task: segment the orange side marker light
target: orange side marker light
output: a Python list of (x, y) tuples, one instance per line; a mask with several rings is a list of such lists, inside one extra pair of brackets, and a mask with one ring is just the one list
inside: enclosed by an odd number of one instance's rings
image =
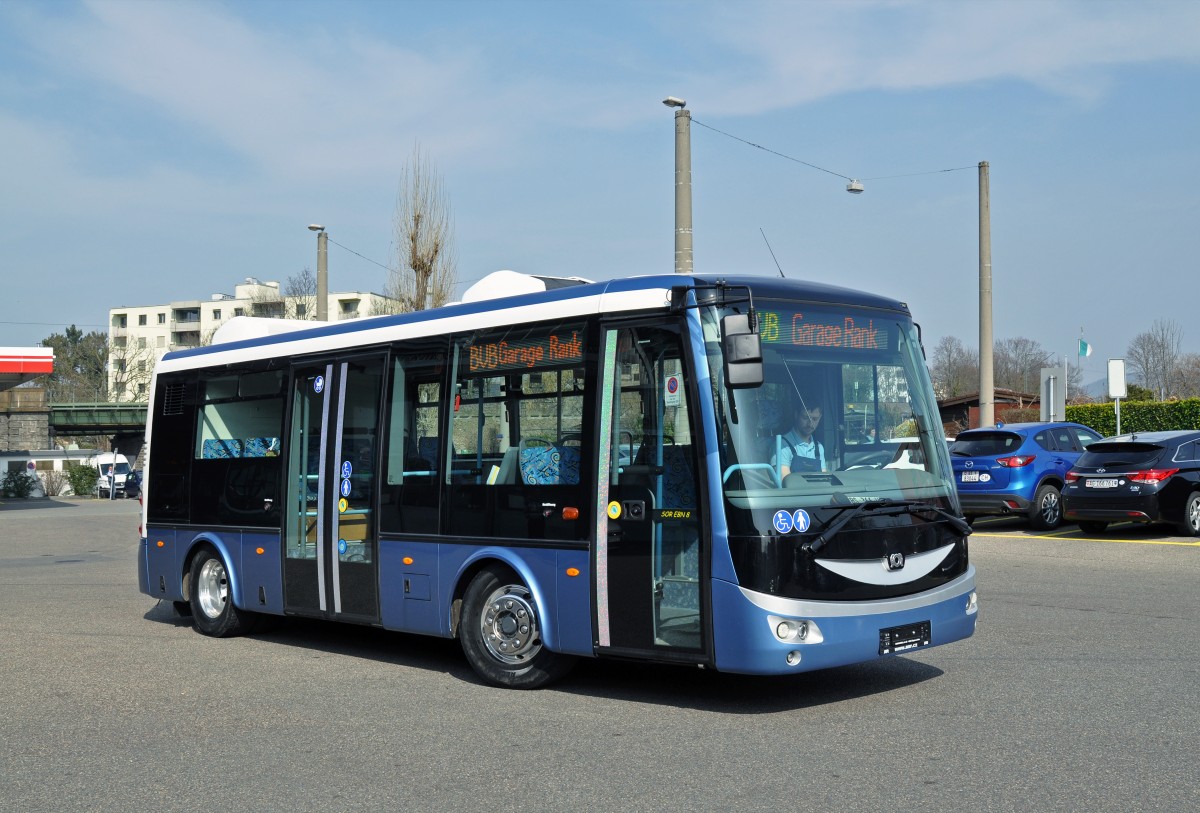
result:
[(566, 570), (566, 574), (571, 577), (577, 577), (580, 573), (580, 569), (573, 567), (571, 567)]
[(565, 520), (575, 520), (579, 518), (580, 513), (578, 507), (564, 507), (562, 510), (562, 518)]
[(414, 561), (413, 557), (409, 557), (405, 556), (402, 560), (405, 565), (412, 565)]

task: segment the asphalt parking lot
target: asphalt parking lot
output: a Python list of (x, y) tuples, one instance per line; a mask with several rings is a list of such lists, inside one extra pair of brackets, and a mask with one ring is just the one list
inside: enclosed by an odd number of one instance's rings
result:
[(135, 587), (137, 503), (70, 500), (0, 506), (0, 675), (6, 695), (0, 722), (0, 811), (387, 810), (610, 810), (1189, 811), (1200, 809), (1198, 651), (1200, 544), (1145, 527), (1117, 528), (1096, 540), (1070, 527), (1035, 535), (1016, 520), (979, 520), (971, 543), (981, 602), (980, 630), (968, 641), (857, 666), (771, 680), (668, 667), (588, 661), (551, 689), (524, 693), (491, 688), (478, 682), (454, 642), (313, 622), (285, 621), (266, 634), (229, 640), (207, 639)]

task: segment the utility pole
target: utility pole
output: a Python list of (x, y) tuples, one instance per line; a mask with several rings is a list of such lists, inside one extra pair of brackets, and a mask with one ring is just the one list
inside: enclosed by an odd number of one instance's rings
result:
[(690, 111), (685, 109), (686, 101), (673, 97), (669, 97), (663, 101), (664, 105), (677, 108), (675, 114), (675, 274), (691, 274), (693, 270), (692, 189), (690, 148)]
[(978, 163), (979, 229), (979, 423), (981, 427), (995, 425), (994, 405), (992, 293), (992, 278), (990, 218), (989, 164), (985, 160)]
[(317, 233), (317, 264), (316, 321), (328, 321), (328, 282), (327, 259), (327, 234), (323, 225), (311, 224), (308, 229)]

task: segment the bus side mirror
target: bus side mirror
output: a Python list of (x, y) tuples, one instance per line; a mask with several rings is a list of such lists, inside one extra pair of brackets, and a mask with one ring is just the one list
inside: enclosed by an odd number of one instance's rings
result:
[(759, 387), (763, 382), (763, 369), (760, 336), (750, 325), (749, 316), (744, 314), (730, 314), (722, 318), (722, 345), (724, 360), (725, 383), (728, 389), (739, 389)]

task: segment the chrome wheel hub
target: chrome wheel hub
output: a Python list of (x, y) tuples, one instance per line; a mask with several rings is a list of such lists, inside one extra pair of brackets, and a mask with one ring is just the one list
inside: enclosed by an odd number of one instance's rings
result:
[(1042, 516), (1045, 521), (1052, 524), (1058, 520), (1060, 511), (1060, 505), (1059, 494), (1052, 492), (1046, 495), (1042, 501), (1041, 510)]
[(216, 619), (223, 613), (228, 602), (228, 578), (223, 564), (217, 559), (209, 559), (202, 567), (195, 588), (199, 605), (206, 617)]
[(500, 661), (509, 664), (518, 664), (526, 662), (540, 651), (542, 645), (535, 612), (529, 600), (529, 592), (525, 588), (511, 585), (499, 588), (489, 596), (480, 618), (482, 638), (491, 655)]

